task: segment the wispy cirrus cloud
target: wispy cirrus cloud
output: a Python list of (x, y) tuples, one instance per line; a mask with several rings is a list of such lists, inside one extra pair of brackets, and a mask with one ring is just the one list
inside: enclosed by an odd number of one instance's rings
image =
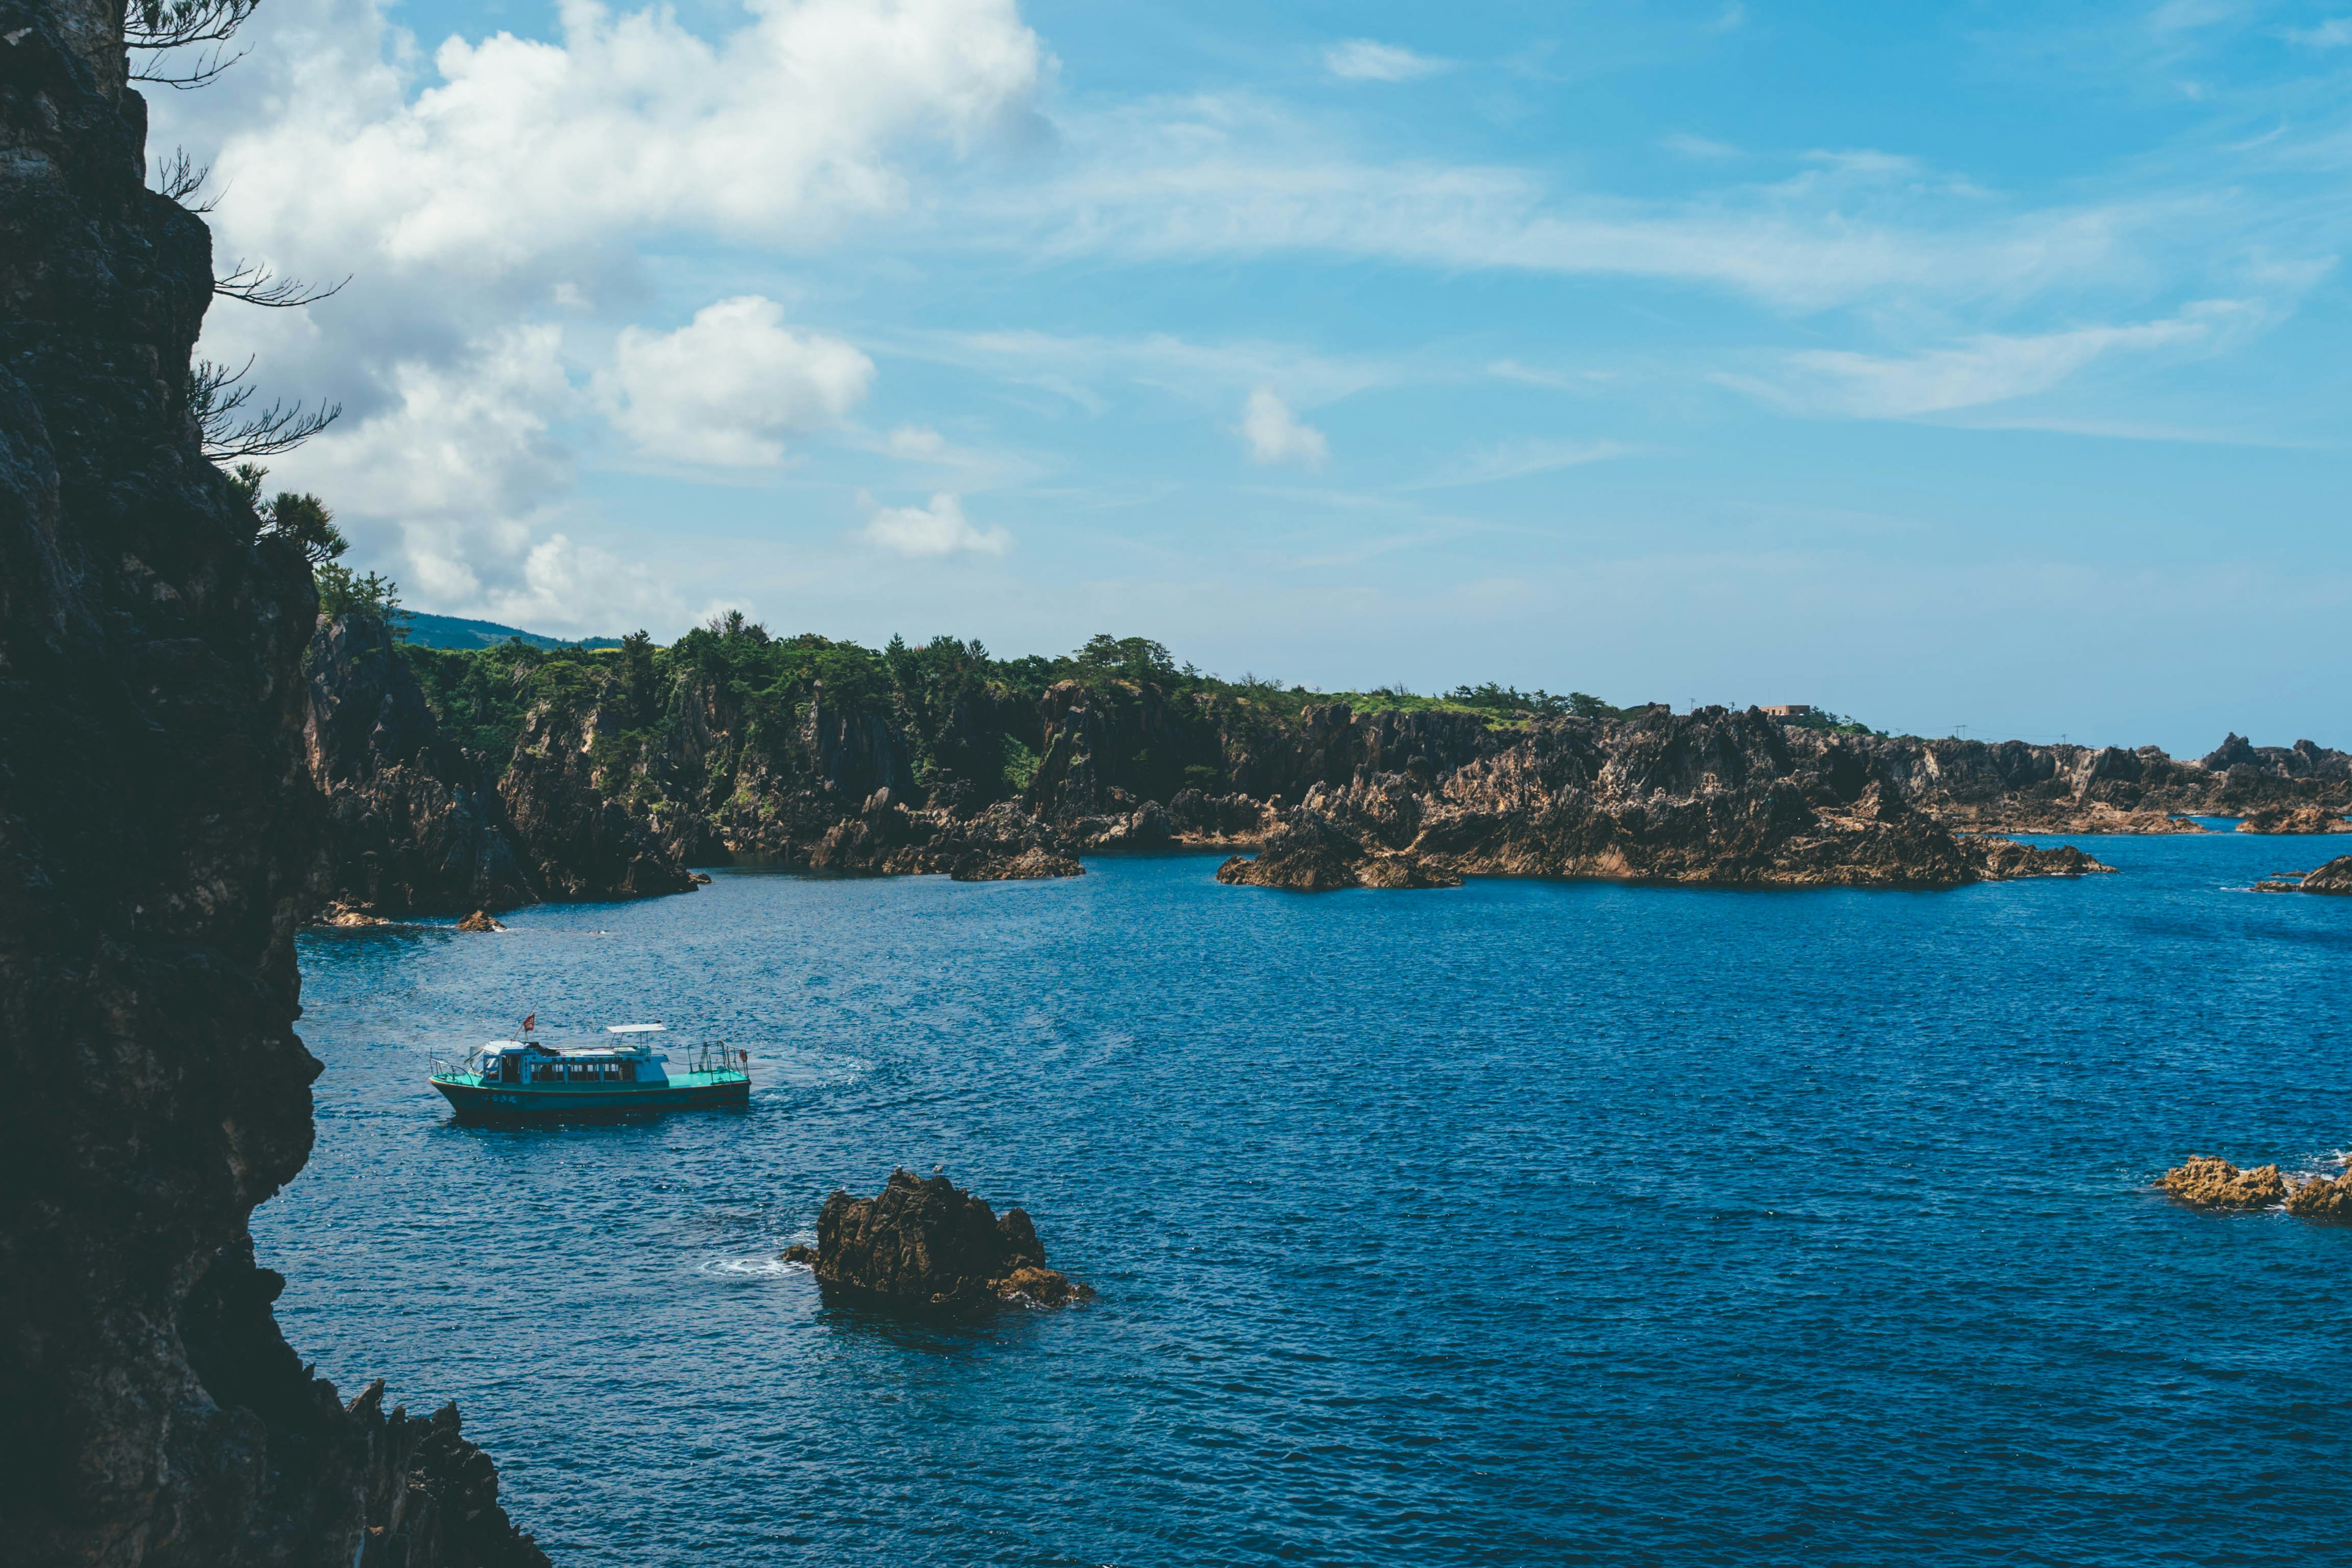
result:
[(1324, 66), (1330, 75), (1343, 80), (1395, 83), (1432, 75), (1450, 68), (1452, 62), (1403, 47), (1359, 37), (1331, 46), (1324, 52)]
[(1529, 477), (1633, 455), (1639, 448), (1615, 440), (1566, 440), (1537, 437), (1503, 442), (1472, 453), (1458, 467), (1437, 477), (1400, 486), (1404, 490), (1425, 490), (1469, 487)]
[(1901, 355), (1876, 355), (1847, 351), (1808, 351), (1784, 356), (1778, 373), (1764, 377), (1725, 373), (1716, 379), (1793, 413), (1879, 419), (1913, 418), (1998, 404), (2051, 391), (2096, 361), (2115, 354), (2170, 350), (2210, 352), (2228, 340), (2260, 326), (2265, 310), (2255, 301), (2219, 300), (2191, 303), (2171, 317), (2131, 324), (2092, 326), (2031, 335), (1981, 334), (1951, 346)]
[(1910, 157), (1867, 151), (1811, 154), (1793, 176), (1674, 199), (1637, 199), (1563, 188), (1530, 170), (1510, 166), (1370, 161), (1323, 142), (1313, 128), (1261, 101), (1226, 96), (1161, 101), (1065, 126), (1066, 142), (1087, 150), (1061, 176), (988, 197), (975, 231), (1031, 256), (1148, 260), (1311, 254), (1360, 258), (1425, 268), (1507, 270), (1566, 277), (1635, 278), (1727, 290), (1785, 310), (1818, 311), (1896, 293), (1977, 300), (2105, 282), (2142, 263), (2138, 249), (2184, 216), (2182, 202), (2159, 198), (2026, 206), (1993, 202), (1964, 181), (1933, 179)]

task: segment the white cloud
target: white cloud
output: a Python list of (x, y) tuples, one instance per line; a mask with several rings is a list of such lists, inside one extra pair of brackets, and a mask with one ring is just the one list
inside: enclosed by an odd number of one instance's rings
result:
[(1240, 431), (1252, 460), (1261, 465), (1294, 463), (1310, 469), (1319, 468), (1328, 458), (1328, 444), (1323, 432), (1298, 420), (1285, 403), (1272, 390), (1261, 387), (1251, 393), (1244, 405)]
[(1230, 96), (1155, 102), (1070, 124), (1066, 142), (1087, 152), (1065, 178), (984, 196), (974, 234), (1028, 258), (1083, 255), (1150, 260), (1297, 253), (1365, 257), (1424, 268), (1503, 269), (1563, 276), (1630, 276), (1726, 289), (1781, 307), (1811, 310), (1906, 295), (1944, 303), (2022, 297), (2058, 285), (2106, 284), (2141, 264), (2129, 242), (2178, 235), (2186, 204), (2157, 202), (2007, 211), (1959, 183), (1928, 177), (1916, 162), (1874, 152), (1819, 153), (1796, 178), (1657, 201), (1558, 190), (1537, 171), (1507, 166), (1371, 162), (1324, 142), (1314, 125), (1255, 100)]
[(1359, 38), (1332, 46), (1323, 55), (1327, 70), (1339, 79), (1398, 82), (1426, 76), (1447, 68), (1450, 62), (1420, 54), (1404, 47)]
[(446, 368), (424, 357), (397, 361), (385, 373), (386, 390), (373, 411), (339, 423), (296, 452), (272, 461), (274, 478), (322, 492), (343, 517), (404, 522), (436, 518), (484, 520), (526, 514), (572, 481), (571, 454), (549, 433), (551, 423), (576, 408), (580, 399), (562, 369), (561, 329), (545, 324), (512, 328), (470, 344)]
[(483, 279), (621, 234), (677, 226), (798, 242), (845, 215), (892, 210), (907, 197), (898, 155), (920, 142), (961, 147), (1024, 112), (1045, 67), (1042, 47), (1010, 0), (763, 0), (750, 23), (711, 44), (685, 28), (667, 7), (614, 14), (587, 0), (562, 0), (560, 44), (496, 35), (475, 44), (453, 36), (432, 57), (440, 81), (410, 99), (394, 69), (326, 44), (291, 63), (274, 117), (226, 139), (215, 166), (226, 193), (218, 217), (238, 243), (274, 258), (292, 245), (371, 275), (457, 265)]
[(936, 557), (965, 552), (1003, 555), (1013, 542), (1002, 528), (978, 529), (968, 520), (959, 496), (945, 492), (933, 495), (928, 506), (883, 507), (862, 490), (857, 500), (867, 515), (859, 533), (876, 546), (909, 557)]
[(631, 326), (618, 334), (611, 373), (599, 379), (599, 395), (613, 423), (646, 454), (684, 461), (738, 467), (767, 467), (782, 461), (784, 437), (835, 424), (867, 394), (876, 374), (872, 361), (845, 340), (786, 330), (781, 305), (751, 294), (716, 302), (698, 311), (688, 327), (659, 336)]
[(1905, 356), (1876, 356), (1843, 351), (1812, 351), (1786, 356), (1783, 375), (1772, 380), (1727, 375), (1717, 378), (1795, 412), (1870, 418), (1907, 418), (1984, 405), (2050, 391), (2096, 360), (2110, 353), (2174, 348), (2211, 349), (2222, 338), (2258, 326), (2264, 311), (2250, 300), (2210, 300), (2191, 304), (2174, 317), (2130, 325), (2089, 327), (2035, 335), (1981, 334), (1958, 345)]
[(1542, 438), (1513, 440), (1471, 454), (1456, 471), (1432, 479), (1399, 487), (1413, 490), (1464, 487), (1531, 476), (1633, 455), (1636, 448), (1611, 440), (1573, 442)]
[(362, 551), (406, 540), (401, 580), (451, 610), (534, 593), (562, 577), (552, 556), (529, 566), (572, 481), (563, 423), (610, 409), (634, 441), (691, 461), (772, 463), (782, 435), (838, 417), (872, 380), (871, 363), (849, 345), (751, 316), (748, 334), (689, 372), (682, 362), (696, 335), (621, 331), (615, 363), (600, 367), (608, 335), (658, 297), (676, 266), (643, 259), (658, 242), (667, 255), (695, 256), (698, 236), (795, 247), (821, 244), (851, 221), (905, 210), (939, 163), (1034, 123), (1031, 99), (1053, 66), (1012, 0), (754, 0), (733, 28), (698, 37), (665, 5), (628, 13), (562, 0), (557, 41), (451, 38), (425, 58), (393, 21), (390, 0), (272, 0), (243, 34), (234, 91), (164, 96), (153, 105), (157, 150), (180, 142), (214, 168), (215, 250), (305, 278), (357, 277), (340, 297), (306, 311), (214, 310), (203, 352), (233, 363), (257, 351), (266, 388), (344, 403), (343, 425), (280, 465), (358, 524)]
[(2284, 36), (2292, 42), (2308, 48), (2326, 50), (2352, 45), (2352, 17), (2334, 17), (2326, 19), (2308, 28), (2287, 28)]

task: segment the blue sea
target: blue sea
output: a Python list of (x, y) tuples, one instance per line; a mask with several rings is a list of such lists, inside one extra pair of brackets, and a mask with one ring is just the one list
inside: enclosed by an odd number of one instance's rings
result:
[[(1213, 856), (1100, 858), (1074, 881), (835, 880), (732, 868), (690, 897), (517, 911), (501, 935), (424, 927), (303, 938), (305, 1038), (324, 1062), (311, 1165), (254, 1220), (263, 1261), (288, 1273), (283, 1327), (349, 1397), (377, 1374), (415, 1413), (454, 1397), (504, 1475), (503, 1500), (562, 1564), (2295, 1564), (2340, 1559), (2352, 1509), (2352, 1236), (2273, 1213), (2221, 1218), (2179, 1208), (2150, 1184), (2188, 1153), (2329, 1171), (2352, 1139), (2352, 900), (2250, 893), (2257, 876), (2319, 865), (2342, 841), (2221, 836), (2080, 841), (2119, 874), (1930, 893), (1735, 893), (1504, 879), (1446, 890), (1302, 895), (1216, 885)], [(1092, 1305), (940, 1325), (827, 1305), (807, 1270), (778, 1260), (836, 1186), (871, 1194), (897, 1166), (944, 1172), (996, 1205), (1027, 1208), (1055, 1264), (1100, 1289)], [(551, 1039), (644, 1019), (751, 1050), (751, 1110), (541, 1131), (458, 1127), (425, 1081), (428, 1058), (507, 1034), (530, 1012)]]

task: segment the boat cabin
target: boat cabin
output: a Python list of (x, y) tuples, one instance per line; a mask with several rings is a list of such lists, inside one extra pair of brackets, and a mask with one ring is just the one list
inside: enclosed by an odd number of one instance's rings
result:
[(655, 1039), (666, 1030), (659, 1023), (607, 1026), (615, 1040), (605, 1046), (563, 1049), (533, 1041), (501, 1040), (489, 1042), (480, 1050), (478, 1070), (482, 1084), (520, 1084), (542, 1086), (668, 1083), (666, 1054), (655, 1048)]

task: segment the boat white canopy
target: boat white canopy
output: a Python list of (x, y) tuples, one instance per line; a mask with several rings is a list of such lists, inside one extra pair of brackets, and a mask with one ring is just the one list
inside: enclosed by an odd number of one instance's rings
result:
[(629, 1035), (667, 1032), (666, 1025), (658, 1023), (639, 1023), (606, 1026), (607, 1032), (615, 1035)]

